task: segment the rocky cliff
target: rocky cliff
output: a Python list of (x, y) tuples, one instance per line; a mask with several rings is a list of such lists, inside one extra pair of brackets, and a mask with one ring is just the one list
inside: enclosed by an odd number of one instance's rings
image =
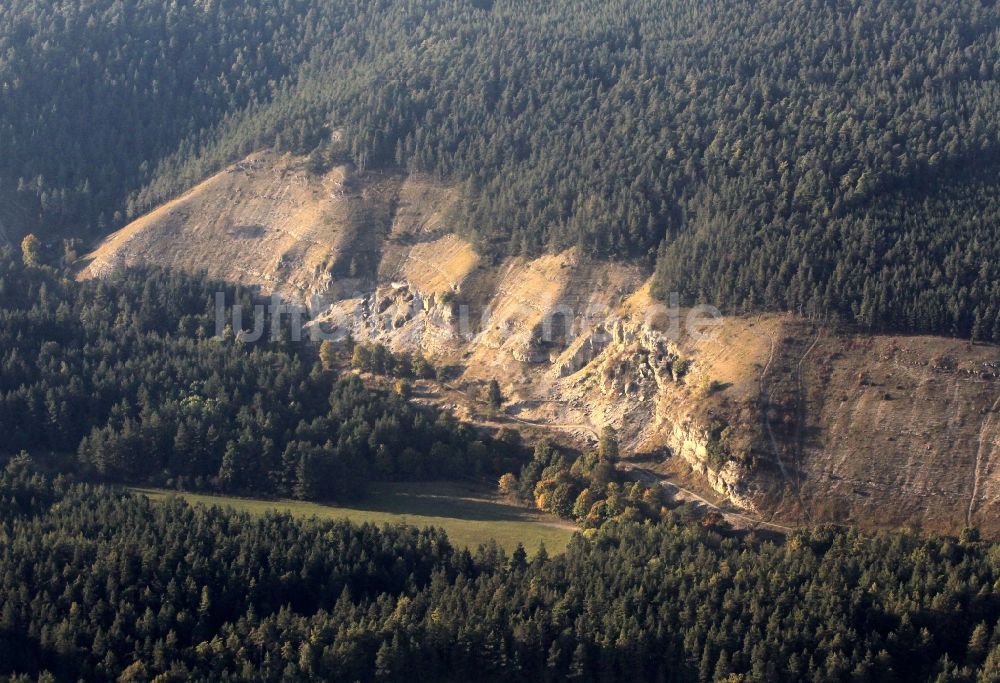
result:
[(951, 533), (970, 523), (992, 534), (1000, 533), (999, 349), (949, 339), (867, 335), (831, 329), (784, 315), (728, 317), (704, 327), (699, 311), (675, 310), (649, 298), (647, 272), (633, 264), (584, 260), (574, 251), (490, 263), (451, 230), (447, 219), (459, 194), (456, 188), (426, 178), (358, 172), (346, 166), (312, 174), (301, 159), (260, 154), (235, 165), (106, 239), (89, 257), (80, 277), (102, 276), (121, 266), (154, 263), (242, 283), (311, 304), (314, 324), (406, 352), (418, 351), (458, 373), (447, 401), (461, 401), (494, 377), (509, 397), (504, 416), (516, 424), (545, 425), (555, 434), (585, 448), (605, 424), (618, 428), (624, 453), (652, 459), (663, 474), (685, 472), (706, 491), (712, 490), (754, 515), (796, 523), (850, 520), (866, 526), (906, 525)]

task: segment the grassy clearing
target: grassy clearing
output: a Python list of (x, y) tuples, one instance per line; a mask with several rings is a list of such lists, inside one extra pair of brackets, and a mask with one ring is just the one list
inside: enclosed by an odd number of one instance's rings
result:
[(482, 487), (450, 482), (386, 484), (375, 486), (365, 500), (346, 507), (291, 500), (262, 500), (141, 488), (132, 489), (154, 500), (161, 500), (171, 495), (179, 495), (194, 504), (227, 506), (254, 514), (263, 514), (270, 511), (287, 511), (297, 516), (324, 519), (348, 519), (356, 523), (393, 524), (404, 523), (420, 527), (433, 526), (444, 528), (454, 546), (474, 549), (487, 540), (493, 538), (509, 553), (521, 542), (531, 555), (542, 542), (550, 553), (562, 552), (574, 531), (574, 527), (553, 517), (507, 503)]

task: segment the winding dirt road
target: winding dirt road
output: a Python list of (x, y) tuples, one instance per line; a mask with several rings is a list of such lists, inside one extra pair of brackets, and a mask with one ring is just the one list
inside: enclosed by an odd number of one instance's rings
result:
[[(683, 487), (679, 484), (651, 471), (626, 461), (620, 461), (617, 466), (621, 470), (632, 474), (648, 484), (657, 484), (672, 493), (676, 498), (697, 504), (719, 513), (733, 526), (739, 528), (751, 528), (764, 527), (778, 530), (784, 533), (794, 531), (793, 527), (765, 521), (737, 512), (728, 507), (721, 507), (695, 492)], [(541, 429), (551, 429), (576, 434), (582, 431), (590, 433), (596, 439), (600, 439), (597, 430), (591, 425), (582, 423), (564, 424), (533, 421), (504, 414), (507, 420)], [(492, 421), (491, 426), (500, 427), (502, 423)]]
[[(673, 494), (675, 498), (701, 506), (718, 513), (735, 528), (745, 529), (766, 528), (786, 533), (794, 531), (794, 527), (766, 521), (740, 513), (727, 506), (719, 506), (697, 493), (657, 473), (627, 461), (620, 461), (617, 466), (621, 470), (629, 473), (648, 484), (659, 485)], [(509, 427), (511, 423), (524, 425), (543, 430), (556, 430), (577, 438), (580, 432), (587, 433), (599, 441), (599, 431), (590, 423), (556, 423), (524, 419), (501, 411), (493, 418), (473, 418), (473, 422), (480, 426), (495, 429)], [(468, 396), (457, 387), (446, 383), (434, 385), (439, 389), (445, 389), (455, 394), (455, 404), (470, 400)], [(476, 398), (475, 403), (485, 405), (485, 401)]]

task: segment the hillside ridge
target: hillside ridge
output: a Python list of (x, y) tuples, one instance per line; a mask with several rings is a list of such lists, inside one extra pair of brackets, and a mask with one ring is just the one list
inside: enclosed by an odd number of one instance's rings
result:
[(691, 333), (683, 323), (690, 309), (672, 311), (650, 295), (650, 271), (628, 263), (593, 260), (572, 249), (535, 258), (514, 257), (493, 263), (450, 229), (449, 218), (461, 189), (420, 175), (361, 172), (346, 165), (313, 174), (303, 158), (258, 153), (216, 175), (104, 240), (86, 259), (80, 278), (104, 276), (122, 266), (160, 264), (262, 289), (311, 306), (315, 325), (402, 352), (421, 352), (439, 366), (454, 366), (457, 379), (428, 391), (427, 398), (471, 420), (487, 420), (477, 399), (490, 379), (499, 379), (507, 401), (499, 417), (514, 425), (558, 424), (551, 434), (585, 448), (606, 424), (616, 428), (627, 456), (652, 458), (651, 473), (705, 494), (720, 495), (750, 514), (782, 525), (850, 521), (867, 527), (902, 526), (954, 534), (968, 524), (994, 535), (1000, 533), (1000, 431), (994, 417), (1000, 405), (1000, 355), (996, 347), (930, 336), (868, 335), (817, 325), (794, 315), (765, 314), (724, 317), (707, 339)]

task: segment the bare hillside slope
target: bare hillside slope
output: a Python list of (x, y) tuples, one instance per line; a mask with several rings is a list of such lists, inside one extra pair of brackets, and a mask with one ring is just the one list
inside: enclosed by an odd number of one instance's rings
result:
[[(427, 178), (361, 173), (342, 166), (318, 175), (307, 172), (304, 160), (260, 154), (230, 168), (106, 239), (89, 257), (80, 277), (100, 276), (120, 266), (154, 263), (254, 286), (302, 301), (321, 302), (315, 322), (405, 352), (421, 351), (440, 365), (456, 365), (459, 378), (432, 391), (432, 399), (472, 419), (543, 428), (580, 447), (593, 442), (603, 425), (618, 429), (625, 454), (653, 454), (652, 470), (710, 495), (722, 495), (755, 517), (794, 524), (852, 521), (867, 527), (907, 526), (951, 533), (974, 524), (990, 535), (1000, 535), (1000, 353), (997, 348), (933, 337), (873, 336), (822, 328), (786, 315), (727, 317), (703, 339), (685, 325), (689, 311), (669, 311), (649, 297), (649, 273), (631, 264), (587, 260), (571, 250), (534, 259), (516, 258), (492, 265), (449, 229), (448, 216), (459, 190)], [(501, 415), (484, 418), (477, 397), (491, 378), (498, 378), (508, 400)]]

